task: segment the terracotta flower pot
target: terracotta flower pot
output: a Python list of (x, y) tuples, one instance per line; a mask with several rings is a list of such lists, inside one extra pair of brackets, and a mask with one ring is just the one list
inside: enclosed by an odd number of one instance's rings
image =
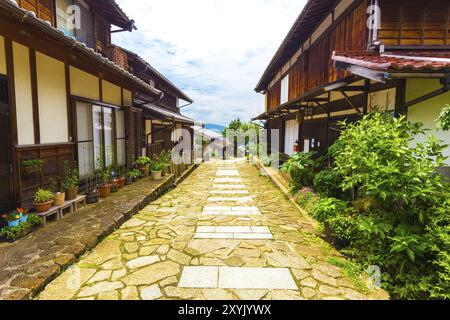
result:
[(34, 204), (35, 208), (38, 213), (42, 213), (46, 212), (51, 208), (53, 204), (53, 200), (45, 203), (36, 203)]
[(75, 200), (77, 198), (78, 192), (78, 187), (74, 187), (72, 188), (68, 188), (66, 191), (66, 198), (68, 201)]
[(102, 198), (106, 198), (110, 196), (111, 192), (111, 187), (108, 183), (108, 185), (103, 185), (98, 187), (98, 189), (100, 193), (100, 197)]
[(152, 171), (152, 179), (156, 181), (157, 181), (161, 180), (162, 176), (162, 171)]
[(55, 194), (54, 205), (57, 206), (63, 206), (65, 203), (65, 198), (66, 194), (63, 192), (59, 192)]
[(110, 184), (111, 189), (111, 193), (117, 193), (119, 190), (119, 183), (117, 179), (115, 179), (111, 181)]
[(124, 177), (122, 177), (118, 179), (119, 188), (121, 189), (124, 188), (124, 187), (126, 183), (126, 178)]

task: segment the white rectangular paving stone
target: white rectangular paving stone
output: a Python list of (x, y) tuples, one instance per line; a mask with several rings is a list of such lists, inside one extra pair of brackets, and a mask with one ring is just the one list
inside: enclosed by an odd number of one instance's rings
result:
[(184, 267), (178, 286), (184, 288), (218, 288), (218, 267), (204, 267), (198, 266), (200, 267)]
[(231, 210), (234, 211), (253, 212), (256, 212), (260, 213), (259, 209), (257, 207), (253, 206), (235, 206), (231, 207)]
[(214, 181), (214, 183), (219, 183), (217, 184), (224, 183), (241, 183), (242, 181), (242, 179), (240, 178), (215, 178)]
[(273, 235), (269, 233), (234, 233), (234, 239), (256, 240), (271, 240), (273, 239)]
[(218, 226), (216, 227), (215, 228), (215, 232), (222, 233), (251, 233), (252, 231), (250, 226)]
[(252, 231), (252, 232), (257, 233), (271, 233), (269, 228), (265, 226), (253, 226), (251, 227)]
[(290, 273), (289, 269), (285, 268), (250, 268), (228, 267), (219, 267), (219, 280), (218, 287), (224, 289), (258, 289), (281, 290), (298, 290), (297, 286)]
[(245, 185), (239, 184), (214, 184), (213, 187), (213, 189), (217, 189), (219, 190), (226, 189), (224, 190), (241, 189), (245, 189), (246, 187)]
[(199, 233), (214, 233), (215, 231), (215, 227), (213, 226), (198, 226), (196, 232)]
[(237, 170), (219, 170), (216, 172), (216, 176), (221, 177), (229, 176), (232, 177), (236, 176), (240, 176), (239, 171)]
[(194, 235), (194, 239), (234, 239), (233, 233), (197, 233)]
[(253, 197), (211, 197), (206, 200), (209, 202), (231, 202), (246, 203), (251, 202), (253, 201)]
[(210, 192), (211, 194), (222, 195), (248, 195), (249, 193), (248, 191), (244, 190), (211, 190)]
[(202, 214), (205, 215), (214, 215), (233, 216), (248, 216), (261, 215), (261, 213), (259, 212), (249, 212), (237, 211), (233, 211), (229, 210), (231, 211), (203, 211)]

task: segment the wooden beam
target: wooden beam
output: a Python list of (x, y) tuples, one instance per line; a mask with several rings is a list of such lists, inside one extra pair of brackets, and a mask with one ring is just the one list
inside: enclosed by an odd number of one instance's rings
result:
[(358, 114), (362, 115), (362, 114), (358, 107), (355, 106), (353, 102), (352, 102), (350, 97), (343, 91), (340, 91), (340, 92), (349, 105), (356, 110)]
[(36, 51), (33, 49), (29, 49), (30, 70), (31, 80), (32, 102), (33, 119), (34, 131), (34, 144), (40, 144), (40, 125), (39, 112), (38, 91), (37, 84), (36, 55)]

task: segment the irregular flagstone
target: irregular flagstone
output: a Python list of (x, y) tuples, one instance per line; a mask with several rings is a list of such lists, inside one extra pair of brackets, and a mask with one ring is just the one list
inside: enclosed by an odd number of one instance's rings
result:
[(160, 286), (154, 285), (153, 286), (142, 288), (140, 293), (142, 300), (155, 300), (162, 297), (162, 293), (159, 287)]
[(150, 285), (155, 283), (162, 279), (178, 274), (180, 271), (180, 266), (174, 262), (168, 261), (157, 263), (134, 272), (123, 278), (122, 280), (127, 286), (131, 286)]
[(68, 300), (73, 299), (76, 294), (84, 283), (96, 273), (96, 269), (91, 269), (74, 267), (69, 269), (59, 277), (46, 287), (45, 291), (40, 294), (39, 300)]
[(268, 264), (277, 267), (287, 267), (299, 269), (311, 269), (311, 267), (309, 263), (303, 258), (299, 256), (288, 255), (278, 252), (273, 252), (271, 253), (266, 253), (265, 256), (268, 262)]
[(121, 296), (122, 300), (127, 300), (129, 301), (138, 300), (140, 299), (137, 287), (133, 286), (129, 286), (131, 287), (127, 287), (121, 290)]
[(84, 287), (77, 296), (82, 297), (87, 297), (96, 295), (101, 293), (123, 288), (124, 287), (123, 283), (119, 282), (101, 282), (93, 285), (89, 287)]
[(149, 256), (145, 257), (142, 257), (134, 259), (128, 262), (127, 262), (126, 266), (131, 269), (135, 269), (153, 264), (160, 261), (160, 260), (159, 256)]
[(235, 240), (218, 240), (214, 241), (204, 240), (192, 240), (188, 245), (185, 251), (190, 254), (194, 256), (198, 256), (210, 252), (225, 248), (232, 250), (236, 249), (239, 245), (241, 241)]
[(90, 253), (83, 261), (84, 264), (96, 264), (98, 265), (103, 263), (114, 258), (121, 256), (120, 241), (114, 240), (105, 240), (95, 248), (95, 250)]

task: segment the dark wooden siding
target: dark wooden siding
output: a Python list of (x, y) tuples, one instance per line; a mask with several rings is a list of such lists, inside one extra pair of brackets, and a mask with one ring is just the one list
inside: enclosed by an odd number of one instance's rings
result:
[(450, 45), (449, 40), (449, 34), (450, 0), (400, 0), (396, 1), (388, 0), (380, 0), (381, 14), (382, 19), (379, 37), (386, 45), (399, 46), (437, 46)]
[[(20, 191), (20, 205), (24, 207), (33, 207), (33, 196), (36, 190), (41, 187), (48, 187), (51, 183), (51, 178), (62, 177), (64, 174), (64, 162), (69, 160), (69, 165), (74, 159), (74, 145), (70, 143), (69, 144), (55, 145), (38, 145), (29, 147), (19, 148), (17, 151), (17, 157), (19, 161)], [(26, 174), (20, 171), (20, 163), (24, 160), (31, 160), (34, 159), (41, 159), (44, 163), (41, 172)]]
[[(329, 30), (324, 33), (309, 49), (303, 53), (297, 61), (293, 64), (289, 70), (289, 99), (290, 101), (302, 96), (306, 93), (328, 83), (336, 81), (346, 76), (346, 72), (333, 68), (332, 55), (333, 51), (366, 51), (368, 44), (368, 31), (366, 27), (366, 17), (367, 3), (363, 2), (336, 21)], [(268, 110), (274, 110), (280, 105), (281, 79), (268, 91)]]

